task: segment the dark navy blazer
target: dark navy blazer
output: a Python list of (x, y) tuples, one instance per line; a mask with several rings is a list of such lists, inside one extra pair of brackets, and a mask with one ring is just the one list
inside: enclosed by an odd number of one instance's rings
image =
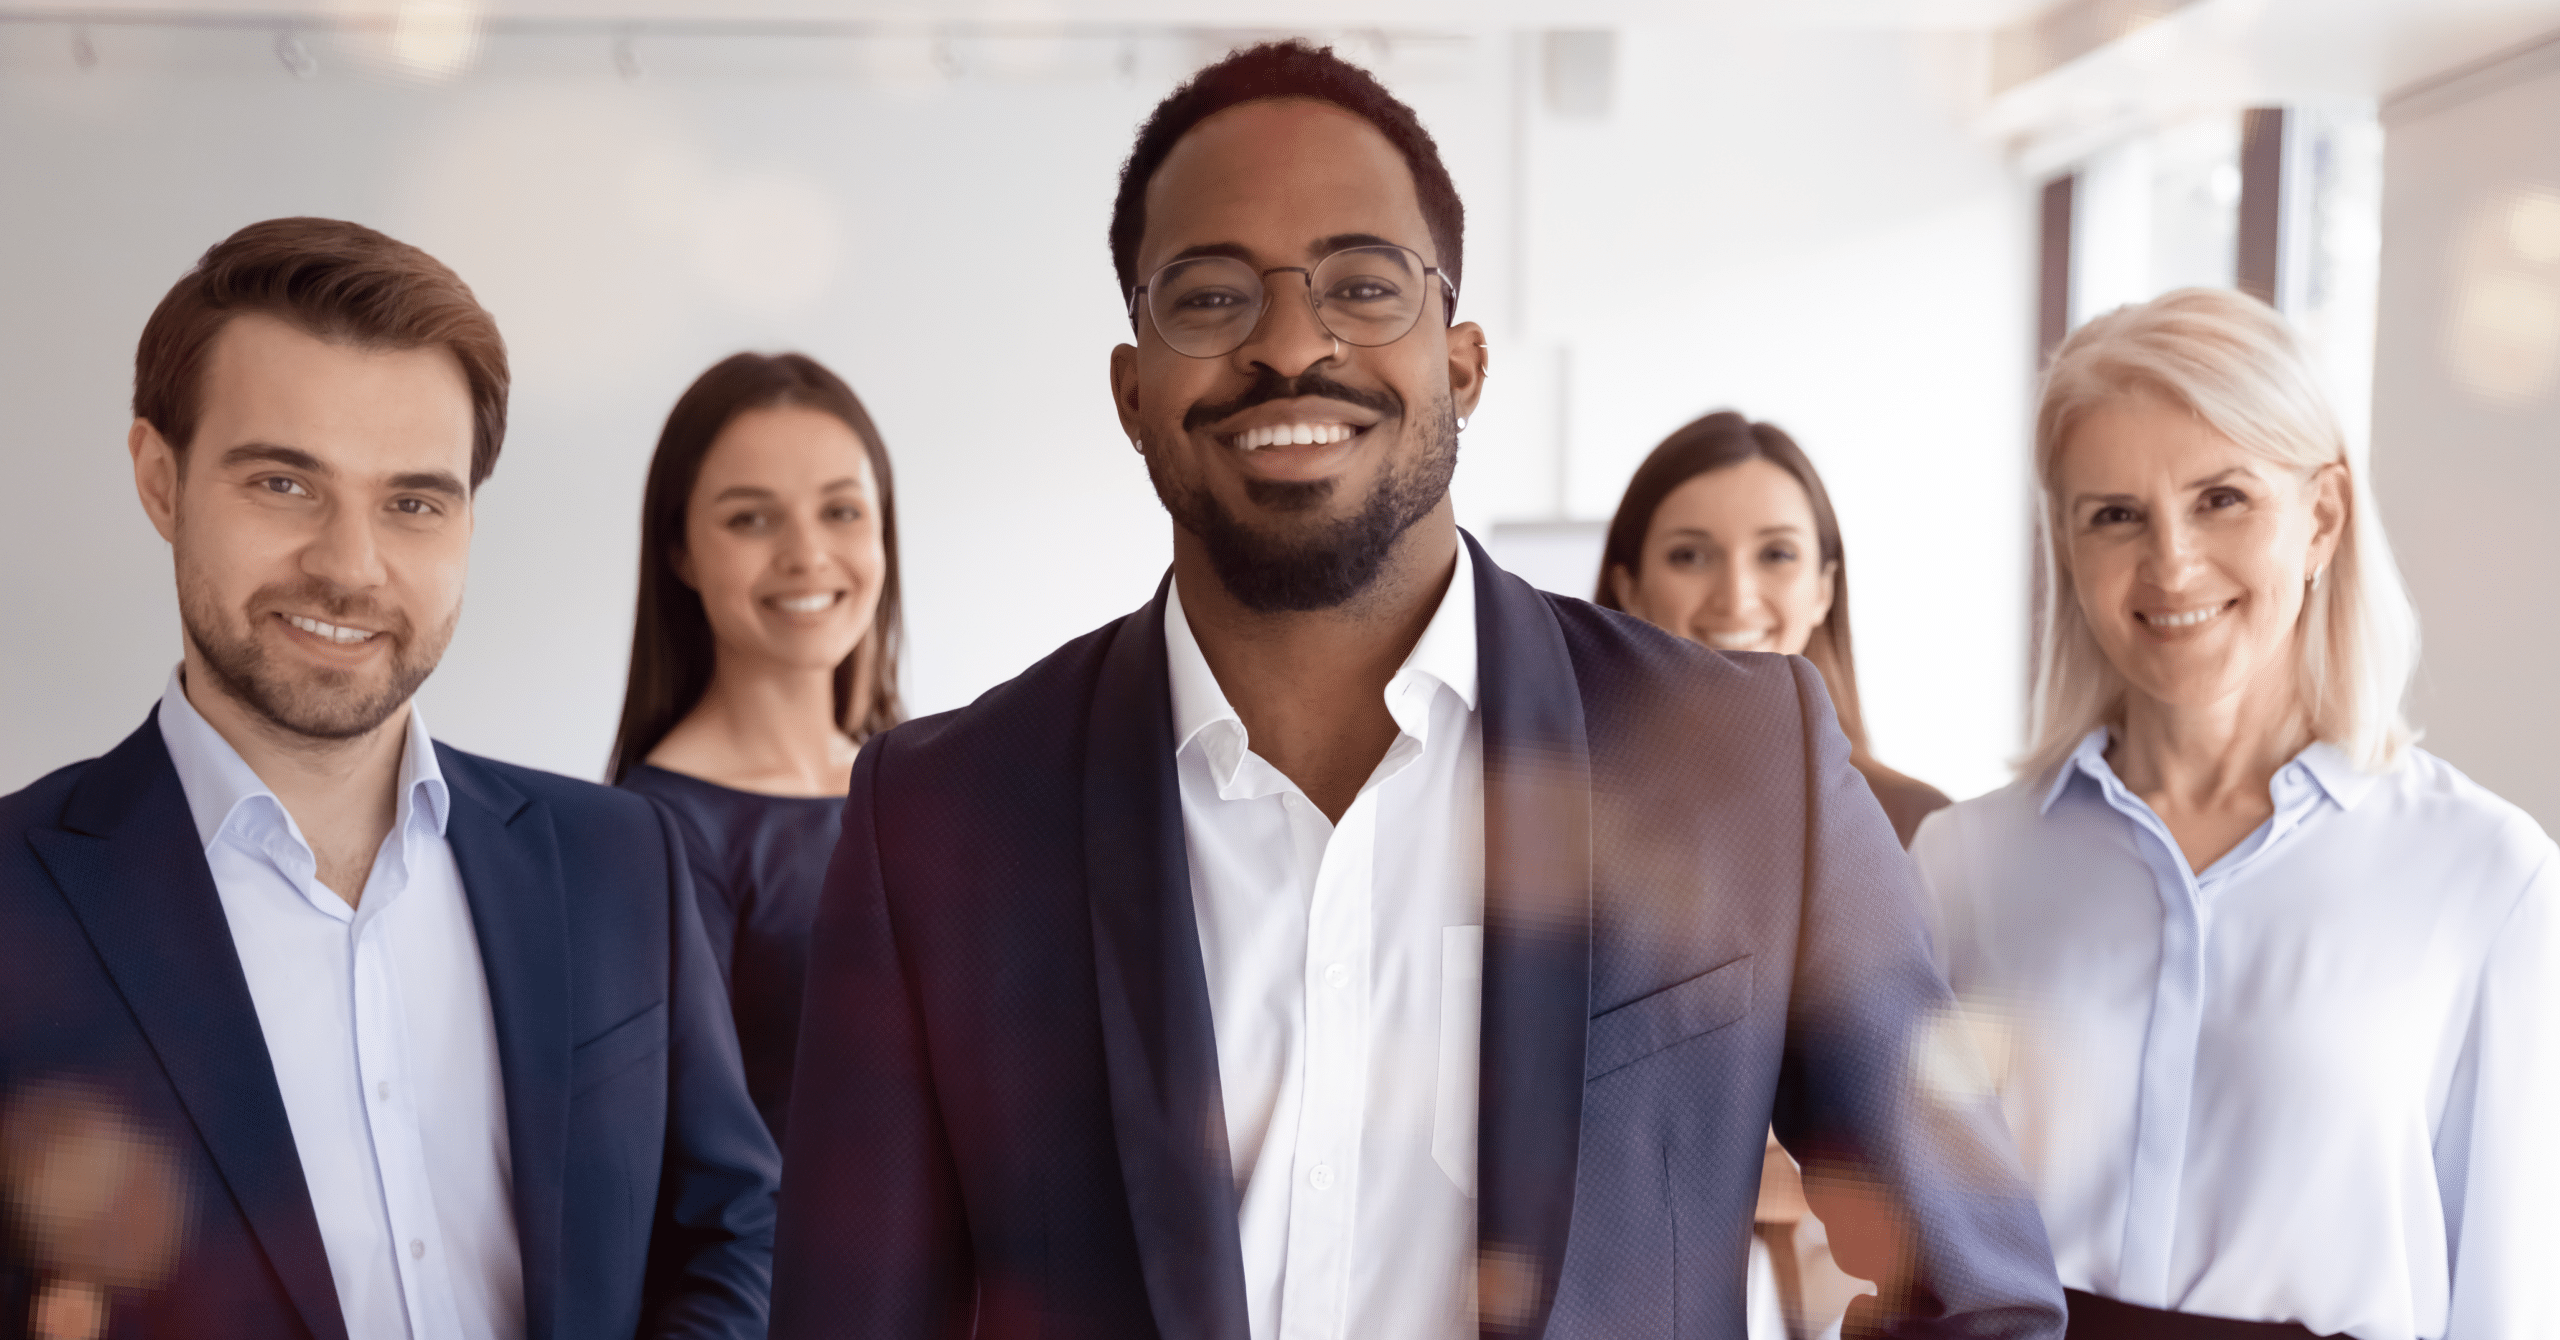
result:
[[(1475, 550), (1487, 854), (1479, 1129), (1480, 1286), (1486, 1336), (1738, 1337), (1764, 1133), (1771, 1124), (1803, 1162), (1850, 1270), (1908, 1281), (1849, 1321), (1899, 1336), (2059, 1337), (2063, 1305), (2040, 1222), (1992, 1103), (1945, 1047), (1950, 995), (1931, 965), (1912, 870), (1849, 754), (1818, 676), (1801, 658), (1719, 655), (1504, 574)], [(1215, 1049), (1181, 824), (1160, 591), (1154, 604), (1072, 643), (967, 708), (888, 731), (861, 751), (812, 946), (777, 1242), (774, 1335), (788, 1337), (1086, 1337), (1245, 1340), (1244, 1283)]]
[[(502, 1073), (528, 1336), (535, 1340), (761, 1336), (768, 1294), (776, 1153), (743, 1087), (735, 1038), (669, 823), (644, 800), (626, 793), (436, 747), (452, 800), (446, 832), (464, 882), (485, 970)], [(109, 755), (60, 770), (0, 802), (0, 1101), (53, 1081), (86, 1086), (162, 1149), (187, 1203), (181, 1250), (154, 1290), (117, 1294), (108, 1335), (343, 1340), (347, 1331), (263, 1034), (184, 792), (156, 725), (156, 713)], [(31, 1266), (18, 1242), (0, 1260), (0, 1335), (24, 1327)]]

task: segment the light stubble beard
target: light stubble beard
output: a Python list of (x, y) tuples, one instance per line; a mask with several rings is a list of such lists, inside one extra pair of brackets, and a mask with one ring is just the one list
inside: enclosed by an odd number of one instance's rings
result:
[[(1407, 469), (1387, 469), (1358, 513), (1311, 524), (1302, 536), (1276, 538), (1233, 514), (1207, 489), (1168, 478), (1156, 452), (1146, 453), (1147, 470), (1160, 500), (1177, 525), (1199, 540), (1223, 588), (1244, 607), (1265, 613), (1337, 610), (1373, 587), (1400, 538), (1447, 496), (1457, 463), (1458, 437), (1450, 399), (1443, 393), (1429, 406), (1423, 428), (1435, 436), (1427, 451)], [(1334, 479), (1302, 482), (1257, 480), (1246, 483), (1250, 501), (1277, 514), (1309, 512), (1323, 505), (1337, 488)]]
[(348, 671), (313, 670), (297, 680), (278, 670), (252, 629), (233, 630), (210, 587), (182, 565), (178, 589), (182, 629), (220, 691), (278, 730), (317, 742), (342, 742), (370, 734), (404, 706), (437, 666), (458, 621), (459, 605), (441, 626), (420, 637), (404, 617), (380, 618), (367, 601), (349, 597), (317, 579), (262, 587), (245, 604), (251, 610), (283, 604), (324, 611), (331, 620), (388, 624), (376, 635), (393, 639), (387, 679), (370, 692)]

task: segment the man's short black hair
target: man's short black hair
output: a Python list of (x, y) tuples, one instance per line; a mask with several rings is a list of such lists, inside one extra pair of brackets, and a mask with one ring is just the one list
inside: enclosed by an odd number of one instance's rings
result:
[(1460, 282), (1463, 246), (1463, 206), (1433, 140), (1412, 111), (1366, 71), (1321, 48), (1294, 39), (1244, 48), (1203, 69), (1162, 101), (1141, 128), (1121, 175), (1110, 227), (1110, 246), (1123, 297), (1139, 283), (1134, 269), (1145, 223), (1145, 194), (1150, 181), (1176, 143), (1203, 120), (1230, 107), (1259, 100), (1301, 98), (1335, 105), (1371, 123), (1398, 150), (1412, 173), (1421, 210), (1438, 256), (1437, 264), (1454, 289)]

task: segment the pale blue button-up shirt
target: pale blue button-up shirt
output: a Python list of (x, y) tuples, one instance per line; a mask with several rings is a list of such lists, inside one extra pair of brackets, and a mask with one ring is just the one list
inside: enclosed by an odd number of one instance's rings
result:
[(493, 1018), (466, 892), (445, 832), (451, 796), (413, 703), (398, 778), (397, 814), (355, 907), (316, 880), (316, 858), (291, 814), (232, 747), (191, 705), (174, 671), (159, 706), (158, 726), (188, 800), (262, 1030), (351, 1340), (510, 1340), (523, 1334), (522, 1264), (511, 1202), (511, 1165)]
[(2272, 778), (2273, 815), (2229, 854), (2193, 872), (2161, 819), (2112, 772), (2104, 730), (2093, 732), (2059, 770), (1932, 815), (1913, 844), (1934, 904), (1940, 961), (1984, 1049), (2067, 1286), (2150, 1307), (2303, 1326), (2367, 1340), (2496, 1340), (2560, 1334), (2547, 1286), (2560, 1256), (2560, 852), (2531, 819), (2419, 749), (2385, 775), (2362, 774), (2331, 745), (2312, 744)]

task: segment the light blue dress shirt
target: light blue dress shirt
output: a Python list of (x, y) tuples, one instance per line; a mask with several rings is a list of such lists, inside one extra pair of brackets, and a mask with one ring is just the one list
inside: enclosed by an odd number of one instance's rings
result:
[(174, 670), (159, 706), (158, 726), (184, 789), (257, 1013), (351, 1340), (513, 1340), (523, 1334), (522, 1265), (513, 1211), (504, 1091), (487, 988), (464, 885), (444, 831), (451, 800), (429, 737), (413, 703), (399, 768), (397, 814), (355, 907), (316, 880), (316, 858), (292, 816), (226, 740), (195, 710)]
[(1939, 957), (1984, 1054), (2044, 1215), (2064, 1285), (2143, 1306), (2306, 1327), (2367, 1340), (2503, 1340), (2560, 1334), (2549, 1285), (2560, 1264), (2560, 854), (2531, 818), (2415, 748), (2386, 775), (2363, 774), (2328, 743), (2312, 744), (2272, 778), (2273, 816), (2203, 872), (2193, 871), (2162, 820), (2112, 772), (2104, 730), (2091, 733), (2059, 770), (1931, 815), (1913, 845), (1933, 900)]

